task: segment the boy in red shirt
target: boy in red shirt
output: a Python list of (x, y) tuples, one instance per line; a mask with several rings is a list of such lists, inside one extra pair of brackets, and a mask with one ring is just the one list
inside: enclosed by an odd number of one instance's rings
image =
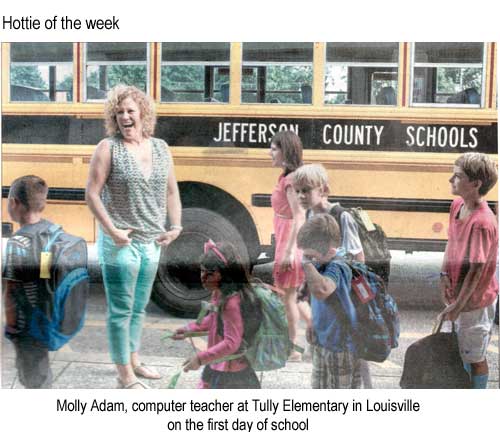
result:
[(498, 246), (498, 230), (496, 218), (483, 198), (497, 182), (497, 171), (495, 165), (485, 154), (475, 153), (465, 153), (456, 160), (452, 176), (450, 180), (452, 194), (459, 196), (453, 202), (451, 207), (447, 245), (443, 261), (440, 282), (440, 289), (446, 306), (438, 318), (456, 322), (460, 352), (465, 367), (470, 373), (473, 388), (487, 388), (488, 368), (486, 353), (490, 338), (495, 310), (495, 303), (498, 293), (498, 283), (495, 276)]

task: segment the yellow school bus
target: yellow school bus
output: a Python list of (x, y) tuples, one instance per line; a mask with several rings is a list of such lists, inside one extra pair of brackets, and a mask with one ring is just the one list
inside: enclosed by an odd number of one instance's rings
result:
[[(16, 228), (9, 223), (5, 208), (10, 182), (20, 175), (36, 174), (46, 179), (50, 187), (47, 217), (90, 242), (96, 239), (97, 224), (83, 201), (89, 162), (96, 143), (104, 137), (103, 104), (107, 90), (119, 83), (134, 85), (149, 93), (156, 102), (158, 121), (155, 135), (166, 140), (172, 149), (183, 205), (183, 234), (163, 255), (153, 296), (158, 305), (181, 314), (192, 314), (206, 294), (201, 288), (196, 262), (206, 238), (232, 241), (243, 256), (255, 262), (265, 254), (272, 257), (272, 212), (269, 199), (280, 172), (271, 166), (268, 150), (270, 137), (279, 130), (294, 130), (303, 140), (305, 162), (322, 163), (329, 172), (333, 199), (348, 207), (361, 206), (385, 229), (391, 249), (443, 251), (451, 196), (448, 180), (457, 154), (470, 151), (488, 153), (497, 159), (497, 120), (496, 43), (428, 42), (305, 42), (301, 43), (239, 42), (64, 43), (2, 43), (3, 235)], [(498, 192), (496, 188), (487, 197), (493, 206)]]

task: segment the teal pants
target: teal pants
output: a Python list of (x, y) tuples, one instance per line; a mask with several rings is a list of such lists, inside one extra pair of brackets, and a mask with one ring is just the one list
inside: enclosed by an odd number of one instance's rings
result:
[(98, 259), (101, 267), (107, 302), (107, 332), (112, 361), (116, 364), (130, 364), (130, 352), (137, 352), (139, 348), (146, 307), (150, 297), (158, 266), (160, 254), (160, 247), (155, 243), (140, 243), (133, 239), (131, 244), (123, 247), (117, 247), (110, 237), (100, 232), (98, 238)]

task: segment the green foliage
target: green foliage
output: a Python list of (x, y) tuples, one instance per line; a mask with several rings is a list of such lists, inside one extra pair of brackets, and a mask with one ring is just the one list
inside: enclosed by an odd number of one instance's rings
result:
[[(301, 86), (305, 84), (312, 85), (312, 66), (306, 65), (287, 65), (270, 65), (266, 67), (266, 86), (265, 90), (266, 96), (266, 102), (269, 102), (274, 99), (280, 103), (302, 103)], [(242, 86), (244, 90), (254, 91), (254, 93), (247, 93), (243, 94), (243, 102), (256, 102), (257, 82), (257, 68), (253, 68), (253, 74), (244, 74), (242, 80)]]
[(119, 84), (132, 85), (137, 87), (144, 91), (146, 90), (146, 82), (147, 78), (146, 73), (146, 66), (134, 65), (113, 65), (109, 66), (99, 66), (99, 68), (105, 68), (105, 70), (101, 69), (102, 70), (97, 69), (89, 71), (87, 78), (87, 86), (99, 89), (99, 77), (99, 72), (106, 73), (107, 85), (106, 89), (100, 89), (101, 90), (106, 91)]
[[(162, 67), (161, 82), (162, 92), (170, 92), (173, 96), (172, 97), (175, 101), (194, 102), (198, 102), (202, 101), (204, 94), (204, 66), (200, 65), (170, 65)], [(200, 93), (183, 93), (183, 91), (195, 91)]]
[(73, 87), (73, 76), (71, 75), (67, 75), (58, 85), (58, 90), (62, 90), (71, 91)]
[(437, 71), (438, 93), (446, 93), (453, 94), (468, 88), (474, 88), (479, 91), (481, 87), (481, 68), (438, 68)]
[(12, 85), (17, 85), (35, 88), (45, 90), (48, 88), (48, 83), (44, 81), (44, 80), (38, 67), (36, 66), (12, 66), (10, 71), (11, 77), (10, 77)]
[(144, 91), (146, 91), (147, 70), (146, 66), (126, 65), (113, 65), (108, 68), (108, 89), (113, 87), (119, 84), (131, 85), (139, 88)]
[[(175, 94), (175, 101), (198, 102), (202, 101), (205, 95), (205, 69), (213, 66), (197, 65), (187, 65), (170, 65), (162, 67), (161, 80), (162, 93)], [(226, 74), (221, 74), (220, 71), (228, 67), (213, 67), (214, 78), (213, 91), (214, 98), (220, 99), (220, 90), (221, 86), (229, 81), (229, 76)]]
[(273, 91), (291, 91), (295, 93), (283, 94), (278, 94), (279, 101), (282, 103), (302, 103), (302, 98), (300, 89), (303, 84), (312, 85), (312, 66), (267, 66), (266, 77), (266, 93), (271, 93), (270, 98)]

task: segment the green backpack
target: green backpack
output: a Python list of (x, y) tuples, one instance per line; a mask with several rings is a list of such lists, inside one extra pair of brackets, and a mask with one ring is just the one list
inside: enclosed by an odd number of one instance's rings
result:
[(244, 303), (240, 304), (244, 318), (244, 329), (243, 342), (240, 348), (239, 352), (216, 360), (214, 363), (236, 359), (245, 356), (252, 367), (256, 371), (266, 371), (278, 369), (284, 367), (292, 349), (302, 353), (304, 349), (294, 344), (289, 340), (287, 319), (284, 304), (278, 295), (273, 291), (269, 285), (259, 281), (253, 281), (252, 286), (256, 300), (253, 307)]
[(244, 349), (244, 354), (255, 371), (266, 371), (278, 369), (284, 367), (293, 346), (288, 335), (288, 324), (284, 304), (277, 294), (262, 282), (256, 282), (252, 284), (254, 292), (260, 303), (261, 313), (261, 322), (248, 345)]

